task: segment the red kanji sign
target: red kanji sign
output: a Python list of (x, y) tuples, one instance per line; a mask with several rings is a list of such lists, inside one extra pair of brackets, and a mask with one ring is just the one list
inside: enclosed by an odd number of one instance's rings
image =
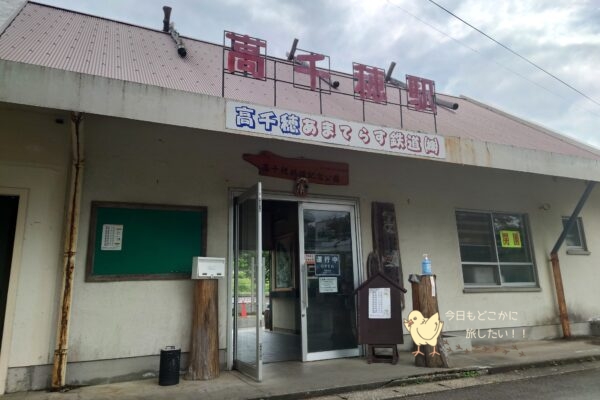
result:
[(515, 247), (521, 247), (520, 233), (518, 232), (513, 232), (512, 234), (513, 238), (513, 242)]
[(408, 93), (408, 108), (420, 111), (429, 111), (434, 113), (436, 112), (435, 95), (435, 83), (431, 80), (409, 75), (406, 75), (406, 82)]
[(227, 69), (229, 73), (241, 72), (247, 74), (256, 79), (265, 79), (265, 56), (261, 54), (261, 48), (266, 49), (266, 41), (248, 36), (226, 31), (225, 37), (231, 40), (231, 49), (228, 54)]
[(310, 84), (311, 90), (316, 90), (317, 80), (320, 77), (329, 81), (330, 77), (330, 73), (324, 71), (320, 71), (317, 69), (316, 62), (324, 60), (326, 57), (320, 54), (303, 54), (298, 56), (294, 58), (303, 65), (297, 66), (294, 67), (294, 71), (297, 72), (309, 75), (310, 77)]
[(385, 73), (383, 69), (356, 63), (353, 63), (354, 80), (356, 81), (354, 92), (363, 100), (367, 100), (378, 103), (387, 103), (385, 80)]
[(510, 241), (509, 232), (507, 231), (502, 231), (501, 233), (502, 247), (510, 247)]
[(267, 151), (261, 151), (260, 154), (243, 154), (243, 159), (257, 167), (260, 175), (280, 178), (294, 180), (301, 178), (307, 179), (309, 183), (328, 185), (349, 185), (349, 168), (347, 163), (300, 158), (290, 158), (282, 157)]

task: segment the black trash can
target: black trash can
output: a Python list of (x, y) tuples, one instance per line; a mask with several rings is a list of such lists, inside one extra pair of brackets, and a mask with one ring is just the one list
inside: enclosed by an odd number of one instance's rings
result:
[(159, 385), (164, 386), (175, 385), (179, 383), (180, 360), (181, 356), (181, 349), (174, 346), (167, 346), (163, 349), (161, 349), (160, 358), (159, 377), (158, 381)]

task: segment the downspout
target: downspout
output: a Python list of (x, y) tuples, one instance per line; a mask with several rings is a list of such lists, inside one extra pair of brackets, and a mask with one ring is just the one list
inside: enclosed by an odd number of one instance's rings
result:
[(68, 339), (70, 323), (70, 313), (72, 301), (73, 281), (77, 244), (83, 172), (84, 168), (82, 126), (82, 114), (74, 111), (71, 115), (71, 134), (72, 154), (71, 177), (69, 192), (68, 207), (66, 216), (64, 248), (62, 289), (60, 299), (59, 317), (57, 333), (57, 343), (54, 355), (54, 362), (52, 374), (52, 391), (59, 390), (65, 386), (68, 345)]
[(550, 254), (558, 304), (560, 318), (563, 334), (563, 338), (567, 339), (571, 337), (570, 327), (563, 286), (559, 260), (557, 253), (565, 239), (568, 231), (573, 227), (581, 210), (588, 198), (596, 182), (590, 181), (587, 185), (585, 190), (563, 230), (552, 250)]

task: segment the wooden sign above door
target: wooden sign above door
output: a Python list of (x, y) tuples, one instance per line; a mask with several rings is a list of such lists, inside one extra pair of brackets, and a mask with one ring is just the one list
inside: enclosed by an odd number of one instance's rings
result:
[(301, 178), (307, 179), (309, 183), (328, 185), (349, 185), (349, 168), (347, 163), (334, 162), (301, 158), (290, 158), (282, 157), (267, 151), (263, 151), (259, 154), (243, 154), (243, 159), (257, 167), (259, 171), (259, 175), (294, 180)]

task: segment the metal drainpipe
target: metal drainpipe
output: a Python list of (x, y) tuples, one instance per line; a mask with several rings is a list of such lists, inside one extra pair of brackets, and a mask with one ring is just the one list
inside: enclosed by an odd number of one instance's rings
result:
[(64, 265), (57, 336), (57, 344), (54, 356), (54, 362), (52, 374), (52, 391), (59, 390), (65, 386), (68, 345), (68, 340), (70, 321), (70, 313), (72, 301), (73, 280), (77, 245), (82, 183), (83, 178), (84, 162), (83, 154), (82, 117), (82, 113), (72, 112), (71, 117), (71, 127), (72, 161), (68, 208), (66, 218), (66, 222), (63, 265)]
[(585, 190), (563, 230), (556, 243), (551, 251), (550, 256), (552, 267), (553, 276), (555, 284), (560, 319), (563, 333), (563, 338), (567, 339), (571, 337), (570, 325), (568, 315), (562, 280), (558, 255), (558, 251), (565, 239), (568, 231), (573, 227), (580, 212), (588, 198), (596, 182), (590, 181), (587, 185)]

